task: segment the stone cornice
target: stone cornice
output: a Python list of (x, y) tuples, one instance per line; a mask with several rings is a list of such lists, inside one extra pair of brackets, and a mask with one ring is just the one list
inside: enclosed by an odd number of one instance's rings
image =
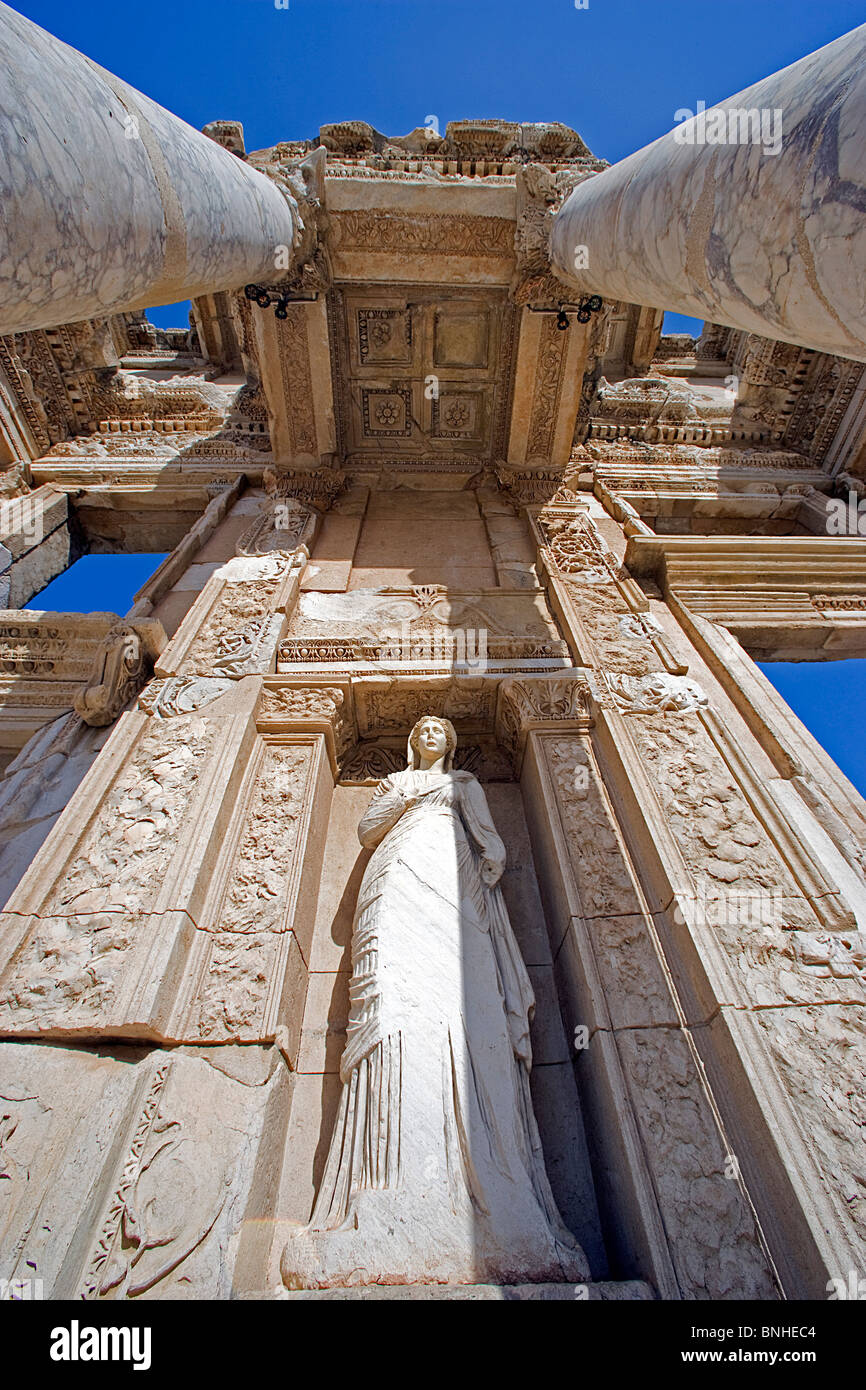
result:
[(814, 591), (843, 587), (847, 590), (866, 585), (866, 537), (760, 537), (738, 536), (706, 537), (641, 535), (630, 537), (626, 548), (625, 565), (635, 577), (660, 577), (672, 587), (689, 580), (744, 584), (758, 582), (763, 586), (778, 583)]

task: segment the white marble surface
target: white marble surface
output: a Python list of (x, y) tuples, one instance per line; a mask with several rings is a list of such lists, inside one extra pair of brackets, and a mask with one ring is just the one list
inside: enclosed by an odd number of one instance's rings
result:
[[(584, 292), (667, 309), (860, 360), (866, 360), (866, 80), (866, 24), (718, 105), (724, 110), (750, 108), (782, 113), (778, 154), (752, 143), (682, 143), (682, 126), (576, 188), (556, 216), (551, 237), (551, 259), (558, 274)], [(587, 269), (575, 269), (575, 247), (587, 247)]]
[(39, 328), (158, 303), (168, 303), (275, 277), (275, 247), (297, 242), (299, 210), (267, 177), (7, 6), (0, 6), (0, 334)]

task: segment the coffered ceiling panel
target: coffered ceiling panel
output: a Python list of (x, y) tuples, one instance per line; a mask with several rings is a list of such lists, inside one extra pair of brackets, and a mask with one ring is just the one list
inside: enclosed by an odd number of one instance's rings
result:
[(378, 286), (354, 286), (334, 289), (329, 296), (329, 331), (340, 452), (359, 461), (402, 456), (445, 462), (449, 457), (478, 456), (479, 462), (503, 455), (514, 352), (516, 313), (504, 290), (411, 287), (395, 295)]

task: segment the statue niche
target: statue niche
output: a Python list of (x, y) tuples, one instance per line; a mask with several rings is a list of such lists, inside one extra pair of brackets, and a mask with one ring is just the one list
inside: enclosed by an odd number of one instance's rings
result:
[(344, 1286), (356, 1284), (578, 1282), (590, 1277), (584, 1253), (561, 1221), (547, 1177), (529, 1087), (533, 991), (511, 927), (499, 882), (505, 863), (505, 848), (495, 829), (482, 788), (472, 773), (452, 770), (457, 735), (449, 721), (426, 715), (409, 736), (408, 767), (383, 779), (357, 829), (362, 845), (375, 849), (364, 874), (354, 919), (348, 1038), (341, 1065), (342, 1095), (324, 1174), (310, 1223), (292, 1234), (283, 1252), (280, 1271), (288, 1288)]

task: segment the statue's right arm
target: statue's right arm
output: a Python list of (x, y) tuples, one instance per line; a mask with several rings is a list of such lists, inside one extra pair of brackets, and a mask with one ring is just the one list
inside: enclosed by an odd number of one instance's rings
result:
[(358, 826), (358, 836), (361, 843), (365, 848), (374, 848), (397, 822), (414, 798), (386, 781), (378, 788)]

